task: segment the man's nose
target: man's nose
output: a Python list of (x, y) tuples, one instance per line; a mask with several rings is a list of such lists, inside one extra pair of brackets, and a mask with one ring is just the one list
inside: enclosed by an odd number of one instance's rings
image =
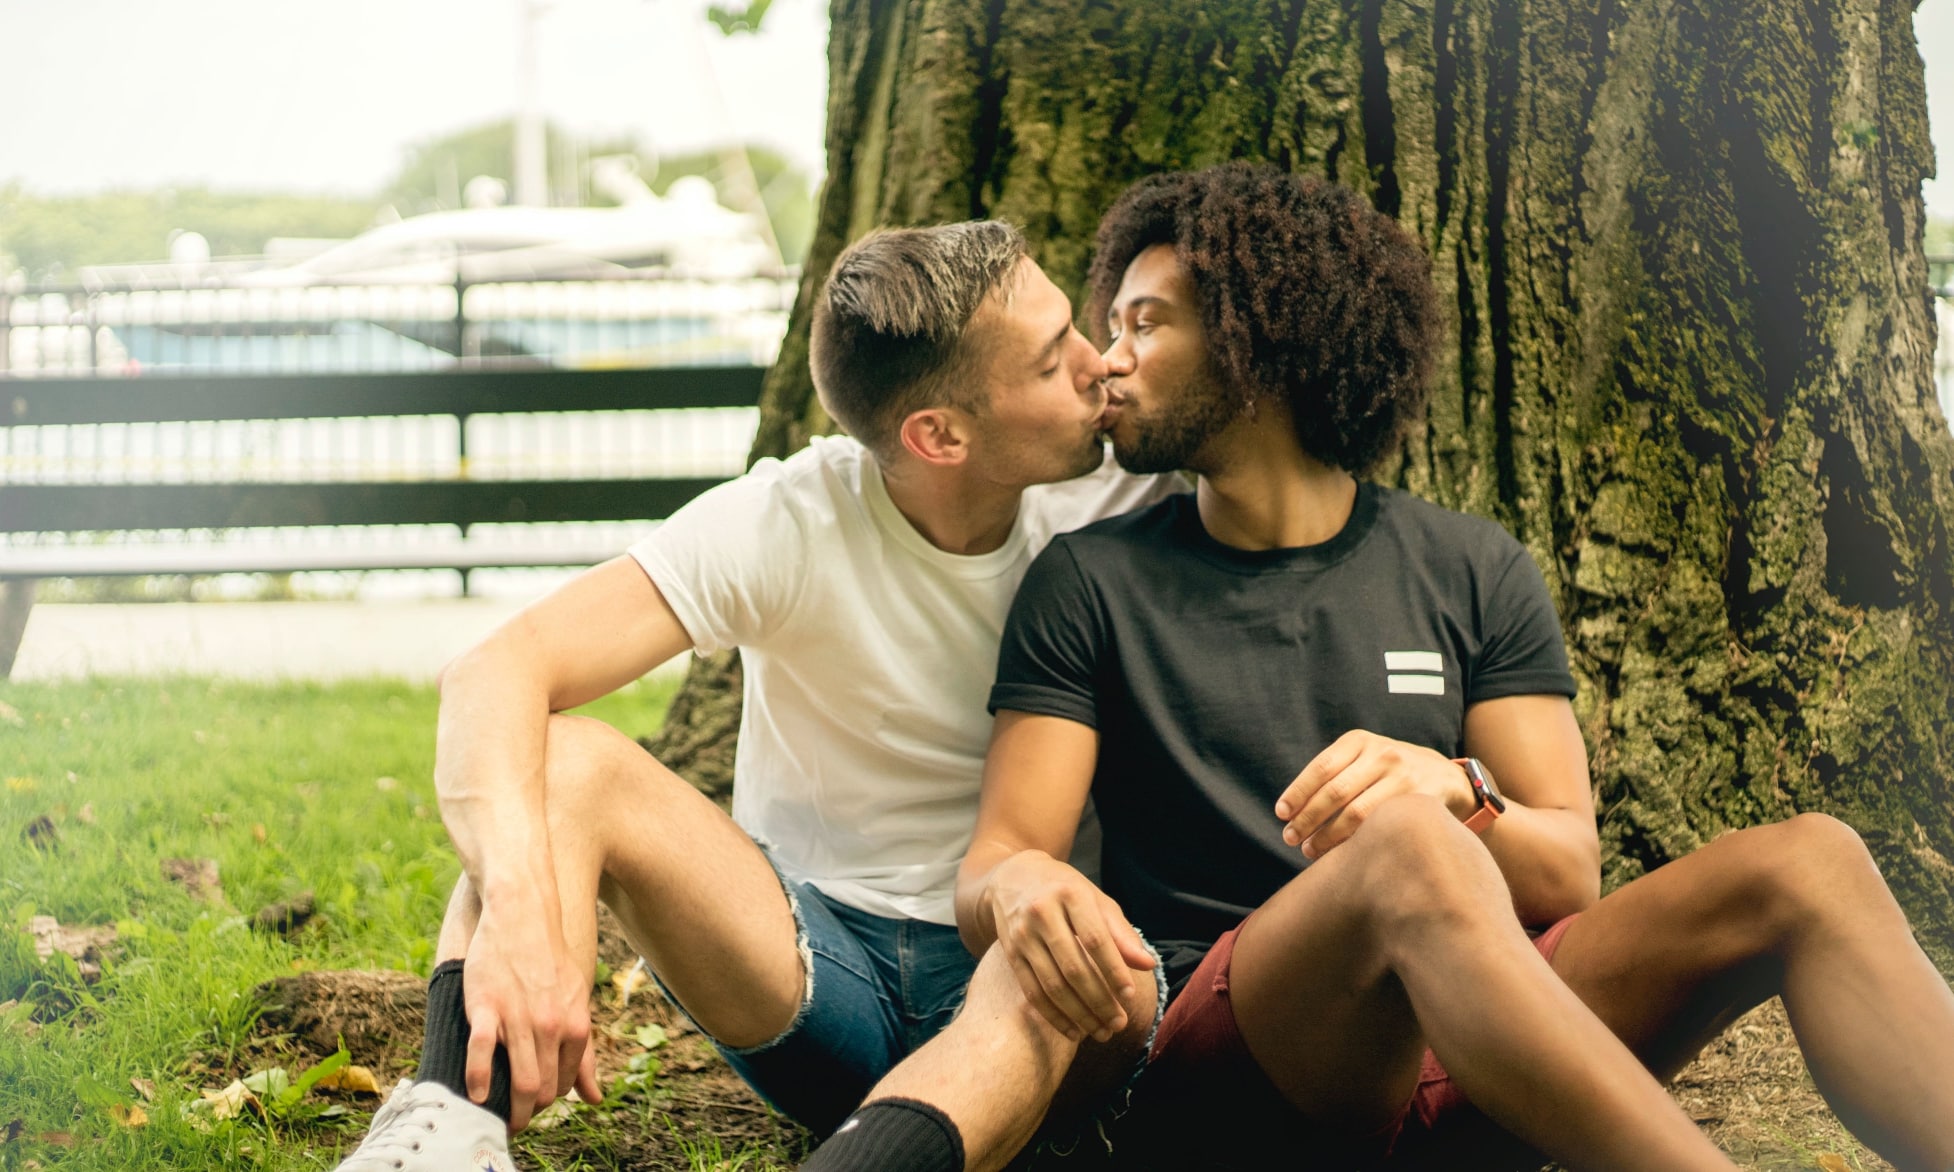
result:
[(1109, 370), (1107, 360), (1088, 345), (1084, 346), (1085, 358), (1080, 367), (1081, 386), (1090, 386), (1098, 383), (1108, 376)]
[(1131, 373), (1134, 367), (1134, 358), (1131, 349), (1124, 344), (1123, 340), (1115, 340), (1100, 358), (1109, 378), (1123, 376)]

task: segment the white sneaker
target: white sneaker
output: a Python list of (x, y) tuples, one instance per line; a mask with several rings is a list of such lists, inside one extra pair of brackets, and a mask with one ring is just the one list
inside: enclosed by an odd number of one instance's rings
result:
[(364, 1141), (335, 1170), (341, 1172), (517, 1172), (508, 1152), (506, 1125), (502, 1119), (438, 1083), (402, 1080), (374, 1117)]

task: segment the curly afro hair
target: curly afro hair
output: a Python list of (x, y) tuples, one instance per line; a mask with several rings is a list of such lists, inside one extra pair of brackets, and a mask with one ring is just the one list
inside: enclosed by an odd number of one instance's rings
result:
[(1264, 166), (1234, 163), (1199, 171), (1162, 174), (1143, 179), (1121, 195), (1100, 224), (1088, 280), (1089, 320), (1104, 339), (1106, 314), (1127, 268), (1138, 254), (1153, 245), (1170, 244), (1195, 287), (1213, 371), (1223, 383), (1253, 398), (1278, 398), (1289, 406), (1301, 447), (1313, 458), (1354, 473), (1365, 472), (1388, 454), (1425, 406), (1439, 316), (1426, 253), (1402, 228), (1345, 186)]

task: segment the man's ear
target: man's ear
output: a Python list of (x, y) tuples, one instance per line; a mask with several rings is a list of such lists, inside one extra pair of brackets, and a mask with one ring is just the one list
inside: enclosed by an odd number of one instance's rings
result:
[(906, 450), (925, 463), (942, 466), (961, 465), (969, 456), (969, 445), (961, 413), (951, 408), (938, 407), (913, 412), (903, 420), (899, 430), (899, 439)]

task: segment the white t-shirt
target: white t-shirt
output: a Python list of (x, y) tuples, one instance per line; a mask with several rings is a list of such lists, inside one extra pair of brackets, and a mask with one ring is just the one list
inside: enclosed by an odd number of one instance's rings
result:
[(735, 770), (733, 817), (756, 840), (770, 845), (782, 872), (845, 904), (879, 915), (952, 924), (954, 879), (975, 823), (982, 766), (992, 724), (986, 705), (1007, 610), (1028, 565), (1054, 535), (1187, 489), (1178, 476), (1132, 477), (1109, 458), (1095, 474), (1025, 492), (1015, 526), (999, 550), (973, 557), (950, 554), (932, 545), (896, 510), (874, 458), (852, 438), (820, 437), (786, 460), (763, 459), (745, 475), (697, 497), (629, 551), (651, 577), (703, 656), (737, 645), (742, 651), (744, 703)]

